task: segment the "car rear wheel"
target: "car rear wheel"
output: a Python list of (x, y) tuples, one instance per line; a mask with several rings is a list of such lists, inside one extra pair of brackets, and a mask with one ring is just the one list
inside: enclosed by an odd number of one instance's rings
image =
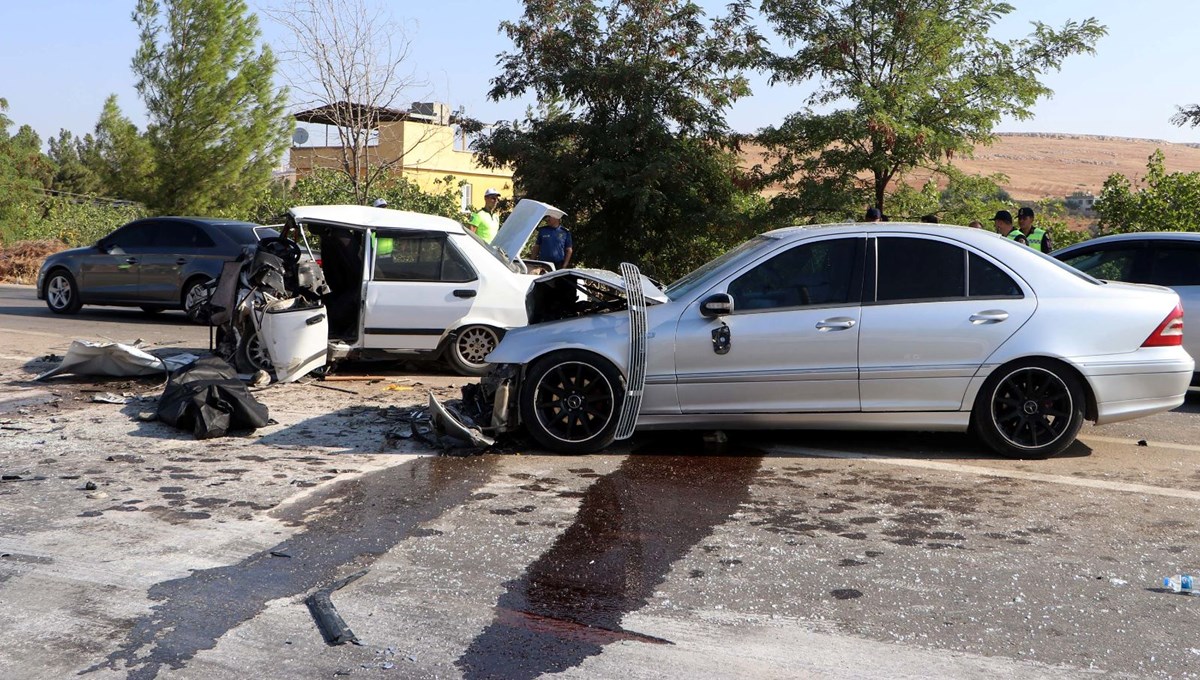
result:
[(553, 451), (566, 454), (581, 454), (597, 452), (607, 446), (614, 440), (624, 388), (620, 373), (610, 362), (591, 353), (580, 351), (565, 351), (542, 357), (529, 368), (521, 389), (520, 400), (521, 418), (528, 431), (540, 444)]
[(467, 326), (458, 330), (447, 350), (449, 363), (454, 370), (461, 375), (470, 376), (480, 376), (485, 374), (490, 366), (485, 359), (499, 344), (500, 334), (496, 329), (485, 326)]
[(201, 314), (201, 307), (208, 299), (210, 292), (207, 285), (211, 280), (206, 277), (197, 276), (187, 281), (182, 289), (181, 302), (183, 309), (189, 320), (194, 323), (202, 323)]
[(56, 270), (49, 275), (45, 285), (45, 297), (48, 308), (53, 312), (59, 314), (74, 314), (80, 309), (81, 303), (76, 282), (70, 274), (62, 270)]
[(1084, 419), (1085, 399), (1080, 377), (1056, 361), (1029, 360), (1003, 367), (989, 377), (977, 397), (972, 417), (974, 429), (980, 438), (989, 448), (1006, 457), (1022, 459), (1044, 459), (1060, 453), (1073, 443)]
[(160, 306), (156, 306), (144, 305), (139, 308), (145, 313), (151, 315), (157, 314), (162, 312), (166, 309)]

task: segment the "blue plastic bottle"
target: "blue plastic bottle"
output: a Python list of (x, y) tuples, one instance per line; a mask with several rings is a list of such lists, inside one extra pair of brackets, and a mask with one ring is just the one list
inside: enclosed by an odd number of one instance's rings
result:
[(1193, 577), (1189, 575), (1176, 575), (1163, 578), (1163, 588), (1169, 588), (1176, 593), (1180, 593), (1197, 594)]

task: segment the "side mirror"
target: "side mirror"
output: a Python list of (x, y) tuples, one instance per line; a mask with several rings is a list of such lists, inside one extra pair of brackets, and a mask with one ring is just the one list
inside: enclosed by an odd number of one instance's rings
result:
[(734, 311), (734, 299), (728, 293), (719, 293), (710, 296), (702, 301), (700, 305), (700, 312), (703, 317), (708, 318), (714, 318), (730, 314)]

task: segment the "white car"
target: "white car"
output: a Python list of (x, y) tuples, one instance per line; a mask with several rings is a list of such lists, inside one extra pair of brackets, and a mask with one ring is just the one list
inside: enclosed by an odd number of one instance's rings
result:
[[(806, 428), (953, 431), (974, 431), (990, 449), (1007, 456), (1036, 459), (1060, 453), (1073, 442), (1084, 418), (1103, 424), (1165, 411), (1182, 404), (1195, 364), (1182, 347), (1183, 317), (1178, 294), (1163, 287), (1100, 282), (1027, 247), (982, 230), (937, 225), (883, 223), (788, 228), (762, 234), (660, 290), (626, 264), (623, 280), (571, 269), (541, 278), (530, 291), (531, 325), (510, 331), (487, 360), (495, 366), (483, 386), (492, 411), (477, 420), (486, 435), (524, 428), (545, 448), (564, 453), (594, 452), (638, 429)], [(608, 303), (597, 305), (583, 299), (602, 292)]]
[(526, 294), (537, 275), (530, 271), (553, 269), (552, 264), (518, 259), (521, 251), (543, 216), (564, 214), (553, 206), (525, 199), (519, 202), (489, 245), (459, 223), (448, 218), (391, 209), (360, 206), (309, 206), (290, 209), (291, 220), (319, 238), (321, 267), (331, 292), (323, 299), (329, 318), (330, 359), (358, 356), (404, 355), (427, 358), (443, 358), (457, 371), (465, 375), (480, 375), (488, 369), (485, 359), (507, 329), (527, 324)]

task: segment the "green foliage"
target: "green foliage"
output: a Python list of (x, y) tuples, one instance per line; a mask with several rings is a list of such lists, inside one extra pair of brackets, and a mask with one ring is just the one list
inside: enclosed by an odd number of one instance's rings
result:
[(120, 110), (116, 95), (110, 95), (106, 100), (95, 129), (91, 144), (85, 147), (81, 153), (82, 160), (96, 171), (101, 187), (101, 192), (108, 197), (145, 203), (153, 197), (156, 171), (154, 152), (149, 142)]
[(261, 33), (244, 0), (139, 0), (133, 17), (140, 31), (141, 43), (133, 62), (139, 92), (146, 105), (150, 122), (146, 135), (153, 158), (153, 180), (145, 200), (154, 212), (172, 214), (220, 215), (247, 209), (272, 180), (272, 172), (289, 142), (293, 121), (285, 114), (286, 92), (275, 89), (272, 78), (277, 62), (268, 47), (256, 48)]
[(51, 187), (52, 191), (83, 196), (101, 195), (103, 187), (95, 165), (85, 161), (91, 147), (95, 144), (94, 139), (90, 134), (82, 139), (77, 138), (69, 130), (61, 129), (58, 138), (52, 138), (48, 141), (49, 151), (47, 155), (56, 168)]
[(1146, 176), (1139, 182), (1132, 181), (1123, 175), (1115, 173), (1108, 177), (1094, 206), (1099, 214), (1100, 234), (1153, 231), (1200, 231), (1196, 216), (1200, 211), (1200, 173), (1165, 172), (1164, 154), (1158, 149), (1148, 159)]
[[(247, 219), (263, 224), (280, 222), (289, 208), (301, 205), (357, 205), (356, 188), (345, 173), (338, 169), (319, 168), (300, 179), (290, 189), (279, 182), (269, 186), (259, 195)], [(431, 193), (423, 191), (417, 184), (401, 177), (385, 175), (374, 186), (378, 198), (386, 199), (389, 208), (443, 216), (461, 221), (463, 217), (460, 209), (458, 192), (451, 177), (445, 178), (443, 191)]]
[(36, 144), (30, 149), (28, 136), (17, 135), (9, 136), (8, 129), (13, 123), (4, 113), (8, 107), (7, 99), (0, 98), (0, 230), (8, 223), (19, 204), (31, 199), (39, 194), (42, 186), (35, 173), (30, 172), (31, 167), (39, 164), (34, 154), (41, 156)]
[(140, 205), (76, 200), (71, 198), (52, 196), (30, 197), (16, 203), (4, 221), (0, 223), (0, 243), (9, 244), (20, 241), (57, 240), (74, 247), (92, 244), (100, 238), (128, 221), (148, 215)]
[(953, 155), (970, 154), (976, 143), (990, 141), (994, 127), (1005, 114), (1021, 119), (1030, 117), (1029, 106), (1052, 91), (1038, 79), (1047, 71), (1058, 70), (1066, 56), (1093, 52), (1096, 41), (1107, 31), (1093, 19), (1066, 23), (1059, 31), (1037, 22), (1029, 37), (1008, 42), (990, 37), (991, 28), (1014, 7), (994, 0), (931, 0), (919, 4), (906, 0), (763, 0), (762, 11), (793, 52), (770, 54), (765, 61), (774, 82), (795, 83), (816, 82), (803, 110), (788, 116), (782, 123), (759, 131), (772, 168), (761, 175), (764, 182), (781, 182), (785, 189), (776, 206), (781, 210), (799, 210), (804, 215), (845, 211), (848, 206), (874, 205), (883, 210), (888, 187), (895, 178), (914, 167), (936, 167)]
[(727, 15), (708, 21), (695, 1), (628, 2), (585, 0), (525, 0), (522, 18), (501, 23), (501, 30), (514, 42), (514, 50), (500, 56), (501, 71), (489, 95), (495, 100), (532, 93), (552, 105), (531, 113), (522, 121), (499, 125), (475, 144), (480, 160), (489, 167), (512, 166), (518, 192), (563, 208), (574, 236), (577, 262), (610, 268), (623, 260), (636, 261), (646, 272), (665, 279), (676, 276), (736, 243), (745, 232), (758, 230), (748, 222), (735, 156), (720, 145), (730, 136), (724, 117), (729, 104), (750, 92), (742, 70), (753, 61), (760, 40), (748, 19), (749, 0), (730, 3)]

